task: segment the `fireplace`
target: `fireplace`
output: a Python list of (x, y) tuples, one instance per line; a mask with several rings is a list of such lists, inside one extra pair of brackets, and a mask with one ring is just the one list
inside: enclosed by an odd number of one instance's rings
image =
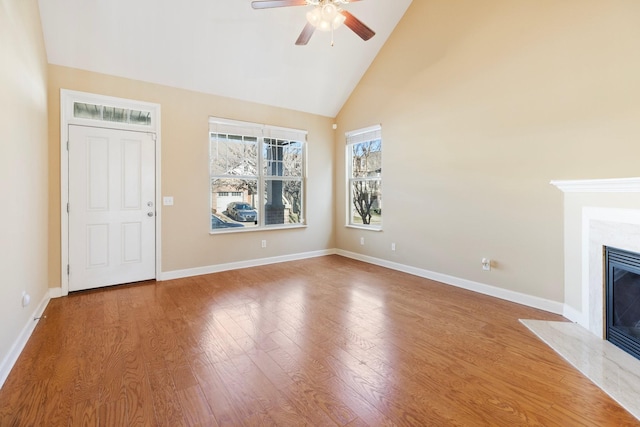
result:
[(605, 247), (605, 293), (606, 339), (640, 360), (640, 254), (611, 247)]
[[(589, 331), (595, 338), (583, 333), (571, 323), (563, 322), (553, 327), (560, 333), (548, 335), (545, 341), (553, 343), (553, 347), (618, 402), (640, 419), (640, 359), (638, 355), (638, 341), (628, 327), (632, 322), (626, 320), (627, 311), (618, 325), (612, 321), (613, 328), (607, 333), (607, 316), (606, 283), (608, 269), (628, 280), (639, 274), (638, 262), (616, 264), (617, 260), (605, 262), (606, 248), (618, 248), (623, 254), (634, 253), (637, 261), (640, 253), (640, 177), (616, 179), (559, 181), (551, 182), (564, 192), (564, 237), (565, 293), (563, 315)], [(626, 335), (623, 345), (636, 346), (635, 354), (608, 340), (607, 335)], [(629, 288), (628, 282), (622, 284), (622, 290), (617, 289), (614, 280), (613, 293), (622, 299)], [(617, 269), (628, 272), (624, 276)], [(615, 319), (612, 313), (610, 320)]]

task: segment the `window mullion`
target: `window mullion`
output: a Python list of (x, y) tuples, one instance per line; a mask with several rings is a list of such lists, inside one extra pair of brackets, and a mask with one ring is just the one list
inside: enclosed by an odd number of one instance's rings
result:
[(265, 184), (264, 161), (263, 157), (265, 148), (264, 141), (264, 135), (258, 137), (258, 147), (259, 151), (258, 160), (258, 199), (259, 206), (257, 206), (259, 214), (259, 226), (262, 227), (266, 224), (265, 218), (266, 214), (266, 207), (264, 201), (264, 196), (266, 189)]

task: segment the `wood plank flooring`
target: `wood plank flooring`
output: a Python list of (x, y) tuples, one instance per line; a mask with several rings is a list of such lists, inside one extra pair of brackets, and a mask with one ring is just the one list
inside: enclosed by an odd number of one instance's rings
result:
[(52, 301), (0, 393), (0, 426), (327, 426), (615, 426), (638, 425), (638, 421), (529, 332), (517, 319), (563, 320), (559, 316), (337, 256), (331, 256), (156, 283), (151, 282), (78, 293)]

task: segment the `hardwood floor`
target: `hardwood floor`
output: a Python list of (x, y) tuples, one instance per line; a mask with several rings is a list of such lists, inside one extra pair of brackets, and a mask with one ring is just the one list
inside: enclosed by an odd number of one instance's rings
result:
[(517, 319), (563, 320), (559, 316), (341, 257), (332, 256), (170, 281), (152, 282), (79, 293), (52, 301), (0, 393), (0, 426), (150, 425), (155, 426), (366, 426), (528, 425), (549, 426), (612, 426), (639, 425), (638, 421), (528, 331)]

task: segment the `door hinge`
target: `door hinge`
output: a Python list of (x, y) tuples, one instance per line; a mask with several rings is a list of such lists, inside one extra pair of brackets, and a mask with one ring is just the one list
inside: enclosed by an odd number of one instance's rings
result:
[(67, 275), (71, 274), (70, 273), (70, 266), (68, 263), (67, 268)]
[(69, 140), (67, 140), (66, 143), (66, 148), (68, 152), (69, 150)]
[(66, 206), (67, 213), (71, 212), (70, 211), (70, 207), (68, 202)]

